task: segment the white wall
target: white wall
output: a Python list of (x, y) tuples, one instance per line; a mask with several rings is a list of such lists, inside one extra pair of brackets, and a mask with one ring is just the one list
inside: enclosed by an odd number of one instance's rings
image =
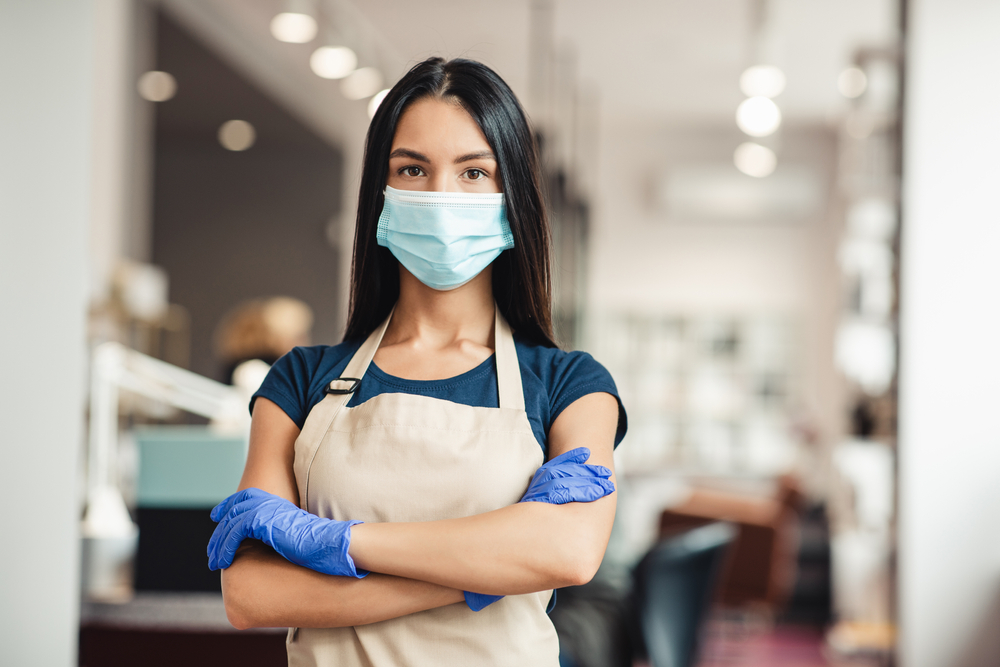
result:
[[(788, 316), (801, 325), (801, 382), (798, 408), (811, 420), (825, 446), (842, 436), (843, 412), (840, 378), (834, 367), (833, 337), (839, 312), (840, 283), (836, 255), (841, 225), (832, 193), (823, 192), (815, 211), (796, 220), (714, 222), (678, 219), (658, 204), (664, 176), (674, 167), (714, 165), (741, 176), (732, 165), (732, 149), (747, 138), (730, 123), (719, 126), (665, 126), (661, 123), (606, 124), (602, 126), (599, 164), (596, 178), (595, 207), (590, 249), (588, 298), (592, 316), (628, 311), (670, 314), (763, 314)], [(837, 150), (831, 133), (819, 126), (787, 128), (780, 154), (784, 169), (810, 169), (823, 190), (831, 185)], [(809, 481), (812, 492), (821, 493), (822, 474)]]
[(53, 666), (76, 664), (78, 600), (78, 526), (77, 479), (82, 430), (85, 348), (84, 322), (86, 295), (90, 169), (93, 3), (87, 0), (0, 0), (0, 205), (0, 349), (3, 355), (0, 393), (0, 505), (3, 509), (3, 546), (0, 550), (0, 665)]
[(902, 270), (900, 425), (900, 606), (902, 625), (901, 649), (903, 667), (944, 667), (1000, 664), (1000, 346), (1000, 184), (1000, 85), (996, 76), (1000, 55), (1000, 4), (993, 0), (911, 0), (910, 5), (906, 104)]

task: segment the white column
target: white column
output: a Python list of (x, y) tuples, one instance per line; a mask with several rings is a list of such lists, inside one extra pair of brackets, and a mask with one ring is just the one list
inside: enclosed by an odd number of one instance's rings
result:
[(901, 307), (900, 422), (900, 566), (901, 664), (905, 667), (952, 667), (1000, 664), (1000, 194), (1000, 4), (994, 0), (911, 0), (907, 60)]
[(0, 505), (2, 509), (0, 561), (0, 665), (75, 666), (78, 628), (78, 526), (79, 522), (78, 467), (83, 429), (86, 292), (91, 173), (93, 2), (89, 0), (0, 0), (0, 299)]

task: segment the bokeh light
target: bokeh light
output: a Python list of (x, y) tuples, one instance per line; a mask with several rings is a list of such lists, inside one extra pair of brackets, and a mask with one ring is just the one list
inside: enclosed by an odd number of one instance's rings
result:
[(315, 50), (310, 59), (310, 67), (316, 75), (328, 79), (342, 79), (354, 71), (357, 65), (357, 56), (352, 49), (342, 46), (324, 46)]
[(177, 87), (176, 79), (169, 73), (162, 71), (148, 71), (141, 75), (137, 83), (137, 88), (141, 97), (149, 101), (156, 102), (162, 102), (173, 98), (176, 93)]
[(749, 97), (761, 96), (771, 98), (776, 97), (785, 89), (786, 79), (781, 69), (770, 65), (755, 65), (744, 71), (740, 78), (740, 90)]
[(390, 89), (383, 89), (372, 97), (368, 105), (368, 112), (369, 118), (373, 118), (378, 108), (388, 93)]
[(307, 14), (291, 12), (284, 12), (275, 16), (270, 23), (270, 29), (273, 36), (280, 41), (291, 43), (306, 43), (315, 38), (318, 28), (316, 20), (311, 16)]
[(742, 173), (758, 178), (763, 178), (773, 173), (777, 163), (776, 154), (770, 149), (754, 142), (746, 142), (737, 147), (734, 153), (734, 164)]
[(781, 112), (775, 103), (769, 98), (762, 96), (755, 96), (744, 100), (738, 107), (736, 116), (737, 124), (742, 131), (751, 136), (758, 137), (768, 136), (777, 130), (781, 122)]
[(847, 98), (856, 98), (862, 95), (867, 88), (868, 83), (866, 74), (860, 69), (855, 67), (851, 67), (842, 71), (838, 77), (837, 83), (839, 92)]
[(255, 143), (256, 135), (256, 131), (252, 124), (244, 120), (234, 119), (226, 122), (221, 125), (218, 133), (218, 138), (221, 145), (228, 150), (235, 151), (243, 151), (248, 149)]

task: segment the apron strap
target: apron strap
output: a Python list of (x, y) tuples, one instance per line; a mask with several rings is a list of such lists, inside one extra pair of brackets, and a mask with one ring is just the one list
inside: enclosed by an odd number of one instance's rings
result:
[(332, 380), (326, 390), (326, 395), (309, 413), (297, 440), (306, 446), (296, 446), (295, 459), (296, 477), (301, 480), (299, 490), (301, 507), (308, 511), (309, 476), (314, 458), (327, 432), (332, 426), (337, 415), (349, 401), (368, 368), (381, 342), (392, 316), (392, 311), (386, 320), (371, 334), (353, 356), (340, 378)]
[(525, 411), (525, 404), (520, 369), (512, 333), (508, 323), (501, 314), (498, 306), (495, 306), (495, 350), (498, 381), (499, 407)]

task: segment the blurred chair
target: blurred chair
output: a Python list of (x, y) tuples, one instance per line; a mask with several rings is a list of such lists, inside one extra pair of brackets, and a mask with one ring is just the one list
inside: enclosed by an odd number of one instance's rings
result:
[(735, 526), (720, 522), (697, 528), (658, 543), (641, 561), (635, 571), (635, 596), (636, 612), (642, 639), (651, 667), (690, 667), (695, 664), (698, 654), (700, 634), (715, 596), (716, 586), (729, 548), (737, 534)]
[(772, 495), (763, 496), (704, 488), (695, 489), (684, 503), (666, 509), (661, 513), (659, 538), (663, 540), (687, 530), (719, 521), (731, 523), (737, 530), (732, 556), (721, 575), (719, 602), (728, 607), (739, 609), (755, 609), (773, 616), (786, 604), (796, 579), (796, 557), (799, 539), (798, 533), (799, 513), (803, 498), (794, 479), (786, 476), (779, 479)]

